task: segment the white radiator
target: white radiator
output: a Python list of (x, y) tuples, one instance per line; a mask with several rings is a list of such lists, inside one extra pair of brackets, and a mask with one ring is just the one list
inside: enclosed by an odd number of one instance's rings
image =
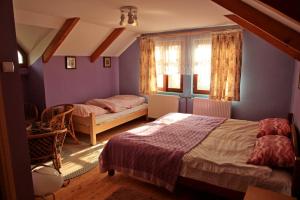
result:
[(229, 101), (221, 101), (205, 99), (195, 98), (193, 100), (193, 114), (203, 115), (210, 116), (221, 117), (230, 118), (231, 116), (231, 102)]
[(148, 98), (148, 117), (151, 118), (158, 118), (162, 116), (171, 112), (178, 112), (179, 108), (179, 98), (178, 96), (164, 95), (150, 95)]

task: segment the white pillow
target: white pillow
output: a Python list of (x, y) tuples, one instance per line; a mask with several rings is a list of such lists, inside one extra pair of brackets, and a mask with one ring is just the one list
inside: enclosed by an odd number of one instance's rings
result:
[(108, 111), (104, 109), (93, 105), (78, 104), (74, 104), (73, 103), (74, 107), (73, 115), (76, 115), (82, 117), (87, 117), (91, 114), (89, 113), (94, 113), (96, 117), (97, 116), (102, 115), (108, 113)]
[(132, 95), (116, 95), (114, 96), (113, 96), (109, 98), (107, 98), (107, 99), (117, 102), (125, 107), (130, 108), (143, 104), (145, 102), (145, 98), (140, 96)]
[(84, 104), (89, 105), (93, 105), (101, 108), (106, 109), (113, 113), (124, 111), (124, 110), (128, 109), (127, 107), (121, 104), (120, 103), (120, 102), (108, 99), (93, 99), (88, 101)]

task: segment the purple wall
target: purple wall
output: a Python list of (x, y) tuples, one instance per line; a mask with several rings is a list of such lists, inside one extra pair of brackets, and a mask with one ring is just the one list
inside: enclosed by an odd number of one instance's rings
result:
[(112, 68), (103, 68), (102, 63), (103, 65), (102, 58), (98, 59), (95, 63), (91, 63), (89, 57), (81, 56), (76, 58), (77, 65), (77, 69), (69, 70), (65, 69), (65, 56), (56, 56), (51, 58), (49, 62), (43, 65), (44, 82), (45, 92), (46, 106), (48, 107), (54, 105), (68, 103), (74, 103), (83, 102), (89, 99), (94, 98), (99, 98), (108, 97), (119, 93), (119, 75), (118, 58), (112, 58)]
[(286, 117), (290, 109), (290, 105), (292, 90), (293, 69), (294, 61), (292, 58), (258, 37), (244, 30), (242, 71), (241, 84), (241, 101), (233, 103), (233, 117), (235, 118), (251, 120), (259, 120), (268, 117)]
[[(0, 79), (1, 117), (1, 127), (0, 134), (7, 135), (7, 145), (9, 149), (6, 149), (10, 156), (11, 159), (6, 160), (6, 162), (11, 164), (12, 176), (16, 193), (16, 199), (21, 200), (28, 200), (33, 199), (33, 191), (28, 148), (27, 140), (27, 136), (24, 123), (25, 119), (24, 115), (22, 85), (19, 70), (17, 63), (17, 48), (13, 8), (13, 4), (12, 0), (0, 0), (0, 44), (3, 46), (0, 49), (0, 62), (10, 60), (14, 62), (15, 68), (15, 72), (11, 73), (5, 73), (0, 71)], [(4, 184), (2, 178), (3, 169), (1, 165), (0, 170), (0, 199), (4, 198), (3, 193)]]
[[(234, 118), (253, 120), (259, 120), (263, 118), (275, 116), (282, 117), (286, 117), (290, 109), (290, 105), (292, 90), (293, 65), (294, 60), (279, 50), (258, 37), (244, 30), (243, 51), (242, 73), (241, 82), (241, 102), (234, 102), (232, 112)], [(139, 74), (139, 48), (138, 41), (135, 41), (120, 57), (120, 70), (120, 93), (138, 94)], [(180, 111), (185, 112), (185, 100), (180, 100)], [(185, 96), (190, 93), (190, 84), (185, 84), (189, 87), (184, 89)], [(188, 109), (189, 113), (192, 109), (192, 104), (189, 100)], [(185, 80), (191, 80), (191, 77), (185, 76)]]
[(29, 67), (29, 69), (28, 74), (22, 76), (26, 78), (27, 89), (26, 90), (27, 94), (27, 98), (26, 99), (28, 103), (32, 103), (38, 106), (39, 111), (41, 112), (45, 107), (45, 97), (44, 84), (43, 67), (43, 63), (41, 58)]
[(300, 61), (295, 61), (294, 81), (293, 87), (293, 91), (291, 107), (291, 112), (295, 113), (294, 114), (295, 120), (295, 122), (298, 128), (300, 128), (300, 89), (298, 87), (300, 76)]
[(29, 102), (29, 92), (28, 88), (29, 90), (28, 81), (28, 76), (26, 76), (23, 74), (21, 74), (21, 80), (22, 84), (23, 96), (24, 102)]
[(137, 40), (124, 52), (123, 52), (119, 58), (119, 76), (120, 90), (120, 94), (134, 94), (138, 95), (139, 93), (139, 45), (139, 41)]

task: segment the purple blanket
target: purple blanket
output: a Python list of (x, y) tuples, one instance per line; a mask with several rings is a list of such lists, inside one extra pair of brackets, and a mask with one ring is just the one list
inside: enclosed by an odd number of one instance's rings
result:
[(171, 191), (173, 190), (178, 176), (179, 175), (182, 162), (182, 157), (189, 151), (207, 137), (210, 132), (224, 122), (226, 118), (220, 118), (196, 115), (177, 113), (171, 113), (155, 121), (138, 128), (127, 131), (110, 139), (103, 150), (99, 158), (101, 172), (105, 172), (112, 169), (143, 179), (159, 186), (162, 186)]

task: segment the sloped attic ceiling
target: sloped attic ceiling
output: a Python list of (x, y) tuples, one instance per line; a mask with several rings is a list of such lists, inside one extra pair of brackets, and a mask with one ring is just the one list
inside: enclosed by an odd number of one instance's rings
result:
[(31, 52), (34, 47), (53, 29), (41, 27), (28, 25), (18, 24), (16, 24), (16, 28), (17, 38), (18, 44), (27, 52)]
[[(225, 15), (230, 19), (246, 29), (260, 37), (292, 57), (300, 61), (300, 29), (299, 22), (290, 16), (286, 9), (284, 13), (271, 6), (273, 4), (263, 3), (269, 0), (230, 0), (232, 1), (224, 0), (211, 0), (221, 6), (233, 12), (235, 14)], [(291, 1), (293, 5), (298, 5), (298, 3), (292, 0)], [(277, 7), (285, 2), (278, 2)], [(291, 7), (291, 10), (295, 10), (295, 9)], [(296, 16), (298, 16), (296, 11)]]
[(17, 38), (20, 44), (29, 54), (31, 62), (41, 55), (56, 33), (67, 18), (75, 17), (79, 17), (80, 21), (71, 32), (66, 39), (55, 53), (55, 55), (65, 55), (90, 56), (91, 54), (112, 31), (114, 28), (119, 27), (120, 13), (119, 7), (127, 5), (132, 5), (138, 7), (138, 13), (139, 27), (126, 27), (126, 29), (109, 47), (102, 55), (105, 56), (118, 56), (135, 40), (137, 36), (143, 33), (158, 32), (215, 26), (235, 24), (223, 16), (231, 13), (208, 0), (163, 0), (125, 0), (53, 0), (49, 1), (33, 0), (14, 0), (14, 8), (17, 34)]

